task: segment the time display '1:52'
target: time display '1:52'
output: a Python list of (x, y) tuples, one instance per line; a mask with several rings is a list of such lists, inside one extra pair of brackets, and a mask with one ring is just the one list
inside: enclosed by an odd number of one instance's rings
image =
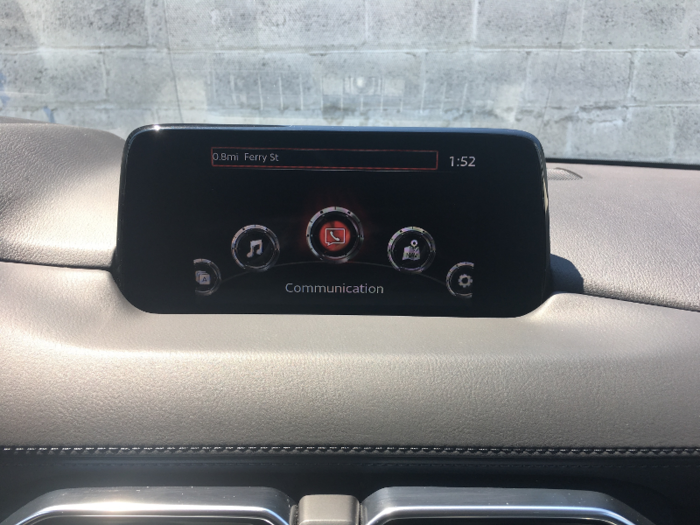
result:
[(450, 156), (450, 167), (460, 167), (464, 168), (469, 167), (476, 167), (475, 162), (476, 160), (474, 156)]

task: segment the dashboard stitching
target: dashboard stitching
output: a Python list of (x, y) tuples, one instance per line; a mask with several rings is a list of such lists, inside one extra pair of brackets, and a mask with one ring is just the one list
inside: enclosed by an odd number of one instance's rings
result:
[(700, 447), (673, 447), (651, 448), (645, 447), (605, 448), (509, 447), (402, 447), (380, 446), (202, 446), (122, 447), (30, 447), (10, 446), (0, 448), (1, 455), (58, 456), (99, 456), (128, 455), (132, 456), (159, 455), (330, 455), (349, 455), (438, 456), (464, 456), (468, 457), (501, 456), (590, 456), (604, 457), (617, 456), (626, 456), (649, 457), (658, 456), (693, 457), (700, 456)]
[[(0, 462), (1, 467), (41, 467), (70, 468), (102, 468), (106, 467), (157, 468), (165, 467), (172, 468), (181, 468), (186, 465), (190, 467), (209, 468), (219, 467), (223, 468), (260, 467), (282, 467), (286, 468), (295, 467), (347, 467), (347, 464), (319, 463), (295, 463), (291, 462), (277, 463), (243, 463), (205, 462), (192, 464), (174, 463), (121, 463), (96, 461), (88, 463), (40, 462), (23, 463), (19, 462)], [(640, 469), (655, 470), (683, 469), (687, 468), (698, 469), (698, 463), (694, 461), (689, 463), (671, 464), (594, 464), (541, 463), (527, 464), (501, 463), (497, 464), (490, 463), (478, 465), (479, 468), (512, 470), (513, 469), (539, 469), (546, 468), (599, 470), (597, 471)], [(421, 462), (400, 464), (394, 463), (362, 463), (362, 468), (407, 468), (472, 469), (476, 466), (472, 464), (429, 463)]]

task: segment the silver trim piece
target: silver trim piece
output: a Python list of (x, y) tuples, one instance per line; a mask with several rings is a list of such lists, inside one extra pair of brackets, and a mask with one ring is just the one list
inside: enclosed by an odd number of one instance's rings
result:
[(358, 501), (354, 496), (329, 494), (323, 494), (321, 495), (309, 495), (302, 497), (299, 502), (296, 522), (298, 525), (359, 525), (360, 506)]
[(465, 488), (410, 487), (393, 487), (379, 490), (363, 501), (360, 525), (384, 525), (393, 520), (438, 518), (525, 519), (568, 519), (593, 520), (610, 525), (654, 525), (649, 520), (612, 497), (596, 492), (570, 490), (538, 489)]
[(32, 501), (4, 520), (0, 525), (29, 525), (52, 518), (80, 517), (105, 518), (136, 518), (140, 521), (147, 521), (151, 518), (233, 518), (261, 520), (270, 525), (290, 525), (294, 502), (281, 492), (270, 488), (245, 487), (241, 488), (197, 487), (119, 487), (115, 488), (89, 488), (61, 490), (48, 493)]
[[(262, 272), (267, 270), (273, 266), (279, 258), (280, 252), (280, 246), (278, 238), (273, 231), (266, 227), (261, 225), (254, 224), (245, 226), (236, 232), (232, 240), (231, 247), (231, 253), (236, 263), (243, 269), (255, 272)], [(273, 253), (268, 262), (260, 266), (256, 266), (248, 264), (244, 261), (240, 260), (237, 255), (238, 244), (242, 235), (251, 231), (258, 231), (265, 235), (272, 245)]]
[[(475, 265), (470, 262), (461, 262), (453, 266), (448, 272), (446, 279), (446, 285), (449, 292), (454, 296), (460, 298), (467, 299), (472, 297), (473, 293), (470, 291), (469, 293), (463, 294), (458, 293), (458, 291), (453, 290), (450, 284), (453, 274), (460, 268), (465, 267), (469, 267), (472, 271)], [(470, 282), (469, 288), (471, 291), (472, 285)]]
[[(338, 264), (347, 262), (357, 254), (364, 240), (364, 232), (359, 218), (352, 212), (346, 208), (335, 206), (331, 206), (323, 209), (316, 213), (310, 220), (307, 227), (306, 236), (308, 245), (312, 253), (321, 260), (326, 262)], [(347, 253), (337, 256), (320, 253), (314, 245), (314, 228), (316, 223), (320, 219), (334, 214), (339, 215), (350, 222), (355, 231), (356, 238), (354, 243)]]
[[(406, 227), (401, 229), (392, 236), (387, 247), (388, 260), (395, 269), (403, 273), (415, 274), (420, 273), (427, 269), (432, 263), (436, 255), (436, 246), (433, 237), (425, 230), (419, 227), (412, 226), (410, 227)], [(429, 246), (429, 256), (423, 264), (415, 268), (405, 268), (397, 264), (393, 258), (393, 250), (396, 243), (402, 237), (411, 233), (416, 234), (423, 238)]]

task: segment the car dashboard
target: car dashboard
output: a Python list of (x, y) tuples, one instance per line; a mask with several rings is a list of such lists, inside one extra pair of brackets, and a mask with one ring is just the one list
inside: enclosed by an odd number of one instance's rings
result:
[[(411, 501), (452, 511), (398, 515), (397, 519), (432, 520), (598, 519), (606, 523), (694, 523), (700, 512), (700, 171), (688, 167), (623, 165), (551, 160), (547, 161), (551, 248), (550, 292), (538, 308), (517, 317), (475, 317), (245, 313), (149, 313), (129, 303), (115, 277), (123, 140), (106, 132), (6, 118), (0, 120), (0, 486), (0, 519), (14, 525), (34, 514), (12, 514), (39, 497), (47, 509), (59, 501), (103, 502), (100, 490), (116, 490), (124, 498), (167, 505), (249, 499), (251, 507), (283, 505), (283, 525), (307, 521), (375, 524), (386, 507), (406, 508)], [(562, 492), (581, 491), (585, 507), (615, 508), (628, 522), (599, 515), (498, 514), (513, 501), (538, 508), (575, 506)], [(152, 486), (152, 500), (140, 500), (129, 490)], [(254, 520), (261, 516), (234, 513), (209, 517)], [(590, 495), (591, 490), (616, 500), (625, 510)], [(482, 515), (467, 513), (469, 505), (481, 508)], [(195, 519), (190, 515), (174, 513), (169, 518)]]

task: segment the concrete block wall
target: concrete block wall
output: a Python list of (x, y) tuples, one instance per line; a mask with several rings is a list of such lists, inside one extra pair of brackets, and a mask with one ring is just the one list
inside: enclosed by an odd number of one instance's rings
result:
[(549, 157), (612, 159), (700, 164), (700, 0), (79, 0), (0, 0), (0, 114), (105, 129), (125, 137), (133, 128), (150, 123), (180, 122), (482, 127), (502, 127), (528, 130), (540, 138)]

